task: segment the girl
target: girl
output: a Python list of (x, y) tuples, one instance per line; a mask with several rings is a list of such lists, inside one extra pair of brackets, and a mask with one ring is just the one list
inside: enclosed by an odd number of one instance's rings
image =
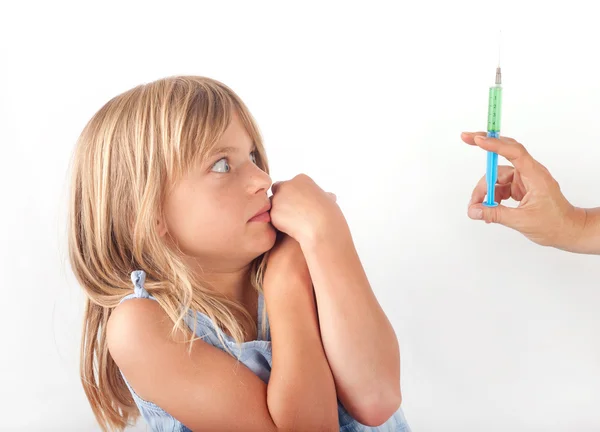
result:
[(256, 124), (240, 98), (224, 84), (203, 77), (173, 77), (139, 86), (112, 99), (94, 115), (82, 132), (75, 153), (70, 211), (70, 261), (75, 274), (87, 296), (81, 352), (81, 380), (95, 415), (103, 429), (123, 429), (141, 414), (154, 431), (409, 431), (401, 407), (399, 351), (395, 333), (372, 292), (353, 245), (347, 223), (335, 201), (304, 174), (273, 186), (271, 199), (267, 196), (271, 183), (265, 151)]

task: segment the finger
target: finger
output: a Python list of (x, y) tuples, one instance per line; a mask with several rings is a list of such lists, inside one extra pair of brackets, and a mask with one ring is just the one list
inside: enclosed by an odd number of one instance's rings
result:
[[(477, 137), (487, 138), (488, 137), (488, 133), (484, 131), (479, 131), (477, 132), (462, 132), (461, 135), (461, 139), (466, 143), (470, 145), (477, 146), (477, 142), (476, 144), (475, 139)], [(501, 138), (517, 143), (515, 142), (517, 141), (512, 138), (508, 137), (501, 137)]]
[(334, 193), (328, 192), (327, 191), (328, 196), (335, 202), (337, 201), (337, 197)]
[(497, 184), (495, 190), (495, 200), (499, 205), (504, 200), (510, 199), (511, 197), (511, 189), (512, 183), (508, 183), (508, 184), (501, 185)]
[[(495, 185), (494, 200), (497, 204), (501, 204), (502, 200), (506, 200), (511, 198), (511, 187), (512, 183), (502, 185), (498, 184)], [(481, 204), (484, 200), (486, 196), (485, 192), (480, 199), (472, 199), (468, 205), (469, 207), (475, 204)], [(487, 193), (487, 188), (486, 191)]]
[(517, 201), (522, 201), (526, 193), (527, 192), (520, 175), (519, 171), (515, 171), (511, 188), (511, 194), (513, 198)]
[(282, 182), (281, 181), (277, 181), (272, 184), (271, 189), (272, 193), (275, 194), (279, 188)]
[[(473, 191), (469, 205), (476, 203), (482, 203), (487, 193), (487, 185), (486, 176), (483, 176), (479, 181)], [(498, 171), (497, 184), (501, 185), (511, 183), (513, 179), (513, 176), (515, 171), (514, 167), (508, 166), (498, 166)]]
[(463, 132), (461, 135), (461, 139), (466, 143), (473, 146), (476, 146), (476, 143), (474, 141), (474, 137), (477, 136), (483, 136), (483, 137), (487, 136), (487, 132)]
[(479, 135), (475, 135), (473, 139), (476, 145), (485, 150), (497, 153), (505, 158), (512, 163), (513, 166), (519, 170), (525, 175), (529, 175), (533, 174), (534, 168), (536, 166), (537, 162), (528, 152), (523, 145), (511, 138), (503, 137), (497, 138), (483, 137)]
[(474, 220), (483, 220), (487, 223), (497, 223), (517, 230), (518, 216), (518, 212), (519, 210), (501, 205), (494, 207), (487, 207), (480, 204), (474, 204), (468, 208), (468, 216)]

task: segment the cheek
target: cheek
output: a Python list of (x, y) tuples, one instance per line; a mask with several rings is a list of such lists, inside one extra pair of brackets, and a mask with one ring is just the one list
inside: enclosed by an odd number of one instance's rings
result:
[(167, 221), (170, 234), (176, 241), (184, 253), (196, 255), (226, 250), (234, 246), (242, 233), (244, 228), (243, 219), (243, 209), (240, 209), (237, 200), (214, 199), (185, 203), (181, 202), (171, 207)]

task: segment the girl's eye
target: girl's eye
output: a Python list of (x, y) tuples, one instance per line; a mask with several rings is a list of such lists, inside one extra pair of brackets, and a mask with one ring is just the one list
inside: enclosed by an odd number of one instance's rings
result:
[(227, 172), (230, 170), (230, 166), (227, 162), (226, 158), (222, 158), (213, 165), (212, 170), (216, 172), (222, 173)]
[[(225, 173), (230, 171), (231, 170), (231, 166), (227, 163), (227, 158), (223, 158), (219, 160), (212, 166), (212, 171), (221, 173)], [(251, 159), (254, 164), (257, 164), (257, 152), (256, 150), (250, 153), (250, 155)]]

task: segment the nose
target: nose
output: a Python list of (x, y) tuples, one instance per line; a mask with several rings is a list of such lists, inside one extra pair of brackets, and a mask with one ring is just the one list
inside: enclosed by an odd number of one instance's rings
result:
[(271, 177), (264, 171), (258, 167), (259, 166), (254, 165), (250, 176), (250, 180), (248, 183), (248, 192), (251, 194), (255, 194), (259, 192), (266, 191), (271, 187), (272, 181)]

